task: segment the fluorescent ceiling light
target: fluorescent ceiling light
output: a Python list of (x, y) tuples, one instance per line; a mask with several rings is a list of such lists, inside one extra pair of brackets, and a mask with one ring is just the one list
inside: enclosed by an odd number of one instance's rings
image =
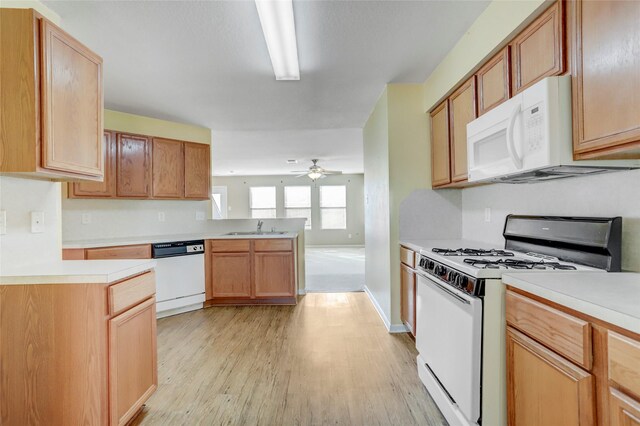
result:
[(294, 21), (292, 0), (255, 0), (258, 13), (274, 71), (277, 80), (299, 80), (300, 77)]

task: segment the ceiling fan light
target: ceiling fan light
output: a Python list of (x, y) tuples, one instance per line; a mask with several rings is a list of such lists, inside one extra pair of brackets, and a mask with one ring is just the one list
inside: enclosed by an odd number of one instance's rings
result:
[(307, 176), (311, 179), (315, 181), (315, 180), (320, 178), (324, 175), (323, 174), (317, 171), (310, 171)]

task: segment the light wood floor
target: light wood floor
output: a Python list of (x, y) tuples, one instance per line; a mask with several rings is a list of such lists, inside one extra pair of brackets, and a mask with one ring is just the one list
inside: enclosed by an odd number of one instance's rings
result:
[(445, 421), (419, 380), (416, 370), (416, 351), (413, 341), (405, 334), (391, 334), (387, 332), (365, 293), (317, 293), (304, 296), (296, 307), (257, 306), (253, 307), (216, 307), (158, 320), (159, 387), (133, 424), (197, 425), (446, 425)]

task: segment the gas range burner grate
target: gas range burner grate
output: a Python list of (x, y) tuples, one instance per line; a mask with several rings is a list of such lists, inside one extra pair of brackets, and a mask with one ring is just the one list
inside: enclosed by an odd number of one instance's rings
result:
[(552, 270), (576, 270), (577, 268), (571, 265), (563, 264), (556, 262), (535, 261), (511, 259), (500, 259), (496, 260), (478, 259), (464, 259), (464, 262), (474, 267), (481, 269), (529, 269)]
[(492, 249), (488, 250), (482, 249), (465, 248), (451, 249), (433, 248), (431, 252), (445, 256), (481, 256), (502, 257), (506, 257), (515, 256), (512, 252), (507, 251), (498, 249)]

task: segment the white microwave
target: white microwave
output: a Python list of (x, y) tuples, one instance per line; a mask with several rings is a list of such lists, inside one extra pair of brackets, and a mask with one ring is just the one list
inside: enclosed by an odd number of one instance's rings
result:
[(469, 182), (492, 181), (511, 183), (524, 183), (628, 169), (640, 168), (640, 160), (573, 161), (571, 106), (571, 80), (569, 75), (545, 78), (471, 122), (467, 126), (468, 178)]

